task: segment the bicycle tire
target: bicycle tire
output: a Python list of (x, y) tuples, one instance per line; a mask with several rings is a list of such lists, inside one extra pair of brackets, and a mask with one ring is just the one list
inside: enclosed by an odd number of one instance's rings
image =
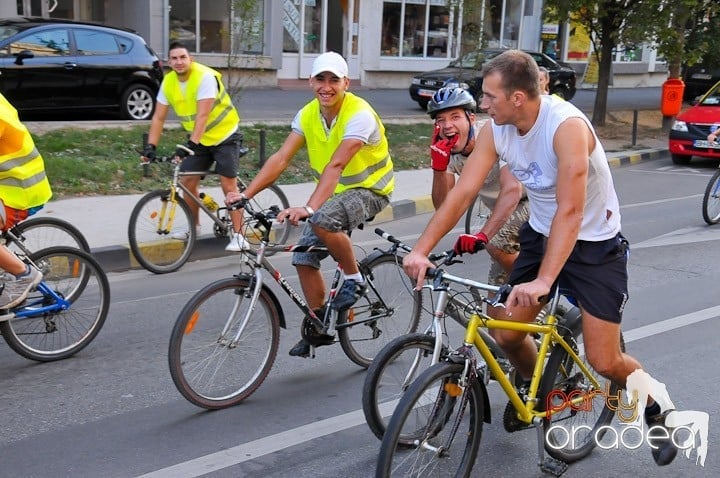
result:
[(414, 282), (402, 270), (402, 260), (399, 256), (388, 253), (368, 258), (360, 263), (359, 267), (368, 284), (366, 296), (362, 297), (349, 309), (338, 314), (337, 324), (339, 341), (344, 352), (351, 361), (364, 368), (368, 368), (381, 349), (396, 337), (416, 331), (422, 311), (422, 292), (414, 290)]
[[(584, 377), (579, 367), (569, 356), (566, 350), (559, 346), (554, 346), (551, 352), (541, 379), (538, 394), (540, 398), (539, 411), (547, 410), (550, 404), (555, 409), (567, 404), (564, 410), (543, 420), (544, 434), (544, 446), (549, 455), (566, 463), (573, 463), (587, 456), (597, 445), (597, 440), (602, 440), (604, 433), (600, 428), (610, 424), (615, 414), (609, 407), (605, 387), (600, 390), (593, 389), (587, 381), (581, 383), (577, 380)], [(581, 406), (570, 407), (562, 398), (579, 390), (587, 397)], [(599, 383), (604, 383), (605, 379), (598, 374), (582, 356), (580, 357)], [(621, 389), (616, 383), (610, 383), (609, 396), (615, 396)], [(567, 342), (575, 344), (572, 349), (578, 351), (577, 341), (566, 335)], [(621, 334), (621, 351), (625, 351), (624, 341)], [(574, 335), (579, 338), (583, 333), (579, 330)], [(571, 432), (573, 440), (569, 440)], [(560, 445), (567, 440), (565, 446)], [(555, 428), (556, 423), (562, 424)], [(563, 395), (558, 394), (562, 391)]]
[(712, 225), (717, 224), (720, 220), (720, 168), (712, 176), (706, 188), (703, 199), (702, 210), (703, 218), (707, 224)]
[[(376, 478), (395, 476), (426, 477), (469, 477), (479, 450), (486, 405), (482, 387), (478, 380), (471, 380), (464, 389), (468, 401), (454, 394), (464, 388), (457, 385), (463, 373), (464, 363), (441, 362), (427, 369), (417, 378), (402, 397), (388, 425), (383, 438), (376, 468)], [(441, 451), (436, 449), (447, 444), (448, 436), (456, 424), (459, 415), (460, 422), (449, 447)], [(401, 437), (415, 437), (411, 447), (401, 446)], [(427, 449), (426, 444), (437, 448), (433, 450)]]
[[(61, 360), (76, 354), (92, 342), (102, 328), (107, 317), (110, 303), (110, 287), (106, 275), (97, 261), (86, 252), (71, 247), (57, 246), (38, 251), (33, 254), (33, 262), (43, 264), (44, 283), (71, 302), (71, 306), (65, 310), (53, 313), (47, 313), (32, 317), (15, 318), (8, 321), (0, 322), (0, 330), (8, 346), (23, 357), (42, 362)], [(26, 307), (30, 308), (33, 301), (44, 299), (39, 291), (32, 291), (24, 304), (14, 309), (16, 313)]]
[[(141, 266), (151, 272), (158, 274), (174, 272), (184, 265), (191, 255), (196, 239), (196, 232), (193, 219), (188, 204), (181, 198), (176, 196), (176, 207), (172, 223), (172, 229), (168, 230), (158, 222), (163, 216), (162, 212), (169, 204), (170, 190), (156, 190), (148, 193), (141, 198), (131, 212), (128, 227), (128, 236), (130, 248), (134, 257)], [(181, 234), (187, 231), (187, 240), (172, 239), (172, 234)]]
[(465, 219), (465, 234), (474, 234), (480, 231), (486, 220), (488, 212), (489, 212), (482, 202), (479, 195), (477, 196), (466, 212)]
[(35, 251), (55, 246), (65, 246), (78, 249), (91, 253), (87, 240), (81, 232), (72, 224), (62, 219), (48, 216), (36, 216), (23, 221), (15, 225), (11, 230), (22, 244), (8, 238), (7, 245), (10, 250), (16, 253), (30, 254)]
[[(277, 184), (272, 184), (258, 193), (249, 201), (254, 210), (266, 212), (275, 209), (279, 212), (290, 207), (289, 202), (285, 194)], [(288, 220), (281, 223), (274, 221), (272, 227), (270, 240), (272, 244), (278, 245), (282, 245), (286, 244), (292, 227)], [(261, 237), (260, 233), (254, 233), (254, 228), (247, 228), (245, 234), (246, 240), (255, 246), (259, 245)], [(248, 186), (238, 177), (238, 187), (241, 192)], [(252, 224), (253, 220), (247, 214), (244, 219), (245, 222)], [(266, 251), (265, 255), (270, 256), (276, 253), (276, 251)]]
[[(433, 335), (422, 333), (414, 333), (398, 337), (387, 344), (377, 355), (369, 368), (364, 382), (362, 394), (362, 405), (366, 421), (370, 429), (377, 438), (382, 439), (391, 415), (390, 410), (417, 377), (432, 364), (432, 356), (436, 339)], [(441, 358), (447, 355), (448, 349), (444, 345), (441, 350)], [(397, 443), (402, 445), (411, 445), (401, 437)]]
[(243, 277), (234, 277), (217, 281), (207, 286), (195, 294), (182, 309), (172, 330), (169, 347), (169, 366), (172, 379), (179, 392), (191, 403), (206, 409), (220, 409), (236, 405), (252, 394), (265, 380), (276, 358), (279, 343), (280, 327), (279, 311), (269, 289), (263, 288), (260, 292), (252, 315), (245, 327), (239, 343), (229, 345), (227, 337), (233, 337), (251, 302), (250, 279)]

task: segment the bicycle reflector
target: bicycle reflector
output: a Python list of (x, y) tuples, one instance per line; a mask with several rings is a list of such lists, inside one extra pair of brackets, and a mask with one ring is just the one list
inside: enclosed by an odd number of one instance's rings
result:
[(186, 325), (184, 332), (185, 336), (191, 333), (199, 317), (199, 311), (195, 311), (190, 319)]

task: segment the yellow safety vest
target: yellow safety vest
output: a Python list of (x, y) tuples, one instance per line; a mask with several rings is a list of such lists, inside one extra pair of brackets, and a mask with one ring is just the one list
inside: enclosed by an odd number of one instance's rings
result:
[(45, 204), (53, 195), (45, 171), (43, 159), (35, 147), (33, 140), (28, 130), (20, 121), (16, 110), (0, 93), (0, 197), (5, 205), (20, 210), (24, 210)]
[(330, 162), (332, 156), (342, 141), (348, 121), (359, 111), (368, 110), (373, 114), (380, 130), (381, 140), (377, 145), (364, 144), (346, 166), (334, 191), (334, 195), (353, 188), (362, 188), (369, 189), (380, 195), (389, 196), (394, 188), (394, 173), (384, 126), (373, 108), (363, 99), (347, 92), (335, 122), (328, 136), (323, 127), (318, 99), (314, 99), (300, 111), (300, 124), (304, 134), (312, 173), (317, 182), (325, 168)]
[(173, 71), (167, 74), (163, 79), (162, 88), (167, 100), (179, 117), (183, 128), (190, 133), (194, 128), (197, 111), (197, 92), (204, 74), (210, 73), (217, 79), (218, 93), (209, 115), (205, 130), (200, 140), (200, 144), (207, 146), (214, 146), (219, 144), (237, 129), (240, 119), (229, 95), (222, 84), (222, 75), (217, 71), (204, 65), (193, 62), (191, 66), (191, 70), (183, 92), (177, 74)]

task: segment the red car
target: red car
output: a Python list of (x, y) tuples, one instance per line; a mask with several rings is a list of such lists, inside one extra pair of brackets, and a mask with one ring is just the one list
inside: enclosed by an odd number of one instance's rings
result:
[(696, 156), (720, 160), (720, 142), (707, 142), (707, 137), (714, 128), (720, 128), (720, 81), (706, 92), (694, 106), (677, 116), (669, 134), (669, 148), (673, 164), (688, 164), (692, 156)]

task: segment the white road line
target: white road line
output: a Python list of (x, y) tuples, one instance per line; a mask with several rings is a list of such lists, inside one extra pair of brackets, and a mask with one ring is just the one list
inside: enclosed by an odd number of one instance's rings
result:
[(620, 205), (620, 209), (624, 209), (638, 207), (642, 207), (652, 205), (661, 204), (669, 202), (700, 198), (704, 196), (704, 194), (697, 194), (695, 195), (685, 196), (673, 198), (669, 198), (651, 201), (639, 203), (627, 204)]
[[(145, 474), (137, 478), (194, 478), (257, 458), (318, 438), (350, 428), (364, 424), (365, 420), (361, 409), (348, 413), (302, 426), (191, 460)], [(631, 342), (707, 320), (720, 317), (720, 305), (622, 332), (626, 343)], [(395, 407), (395, 402), (384, 404), (381, 410), (384, 416)]]

